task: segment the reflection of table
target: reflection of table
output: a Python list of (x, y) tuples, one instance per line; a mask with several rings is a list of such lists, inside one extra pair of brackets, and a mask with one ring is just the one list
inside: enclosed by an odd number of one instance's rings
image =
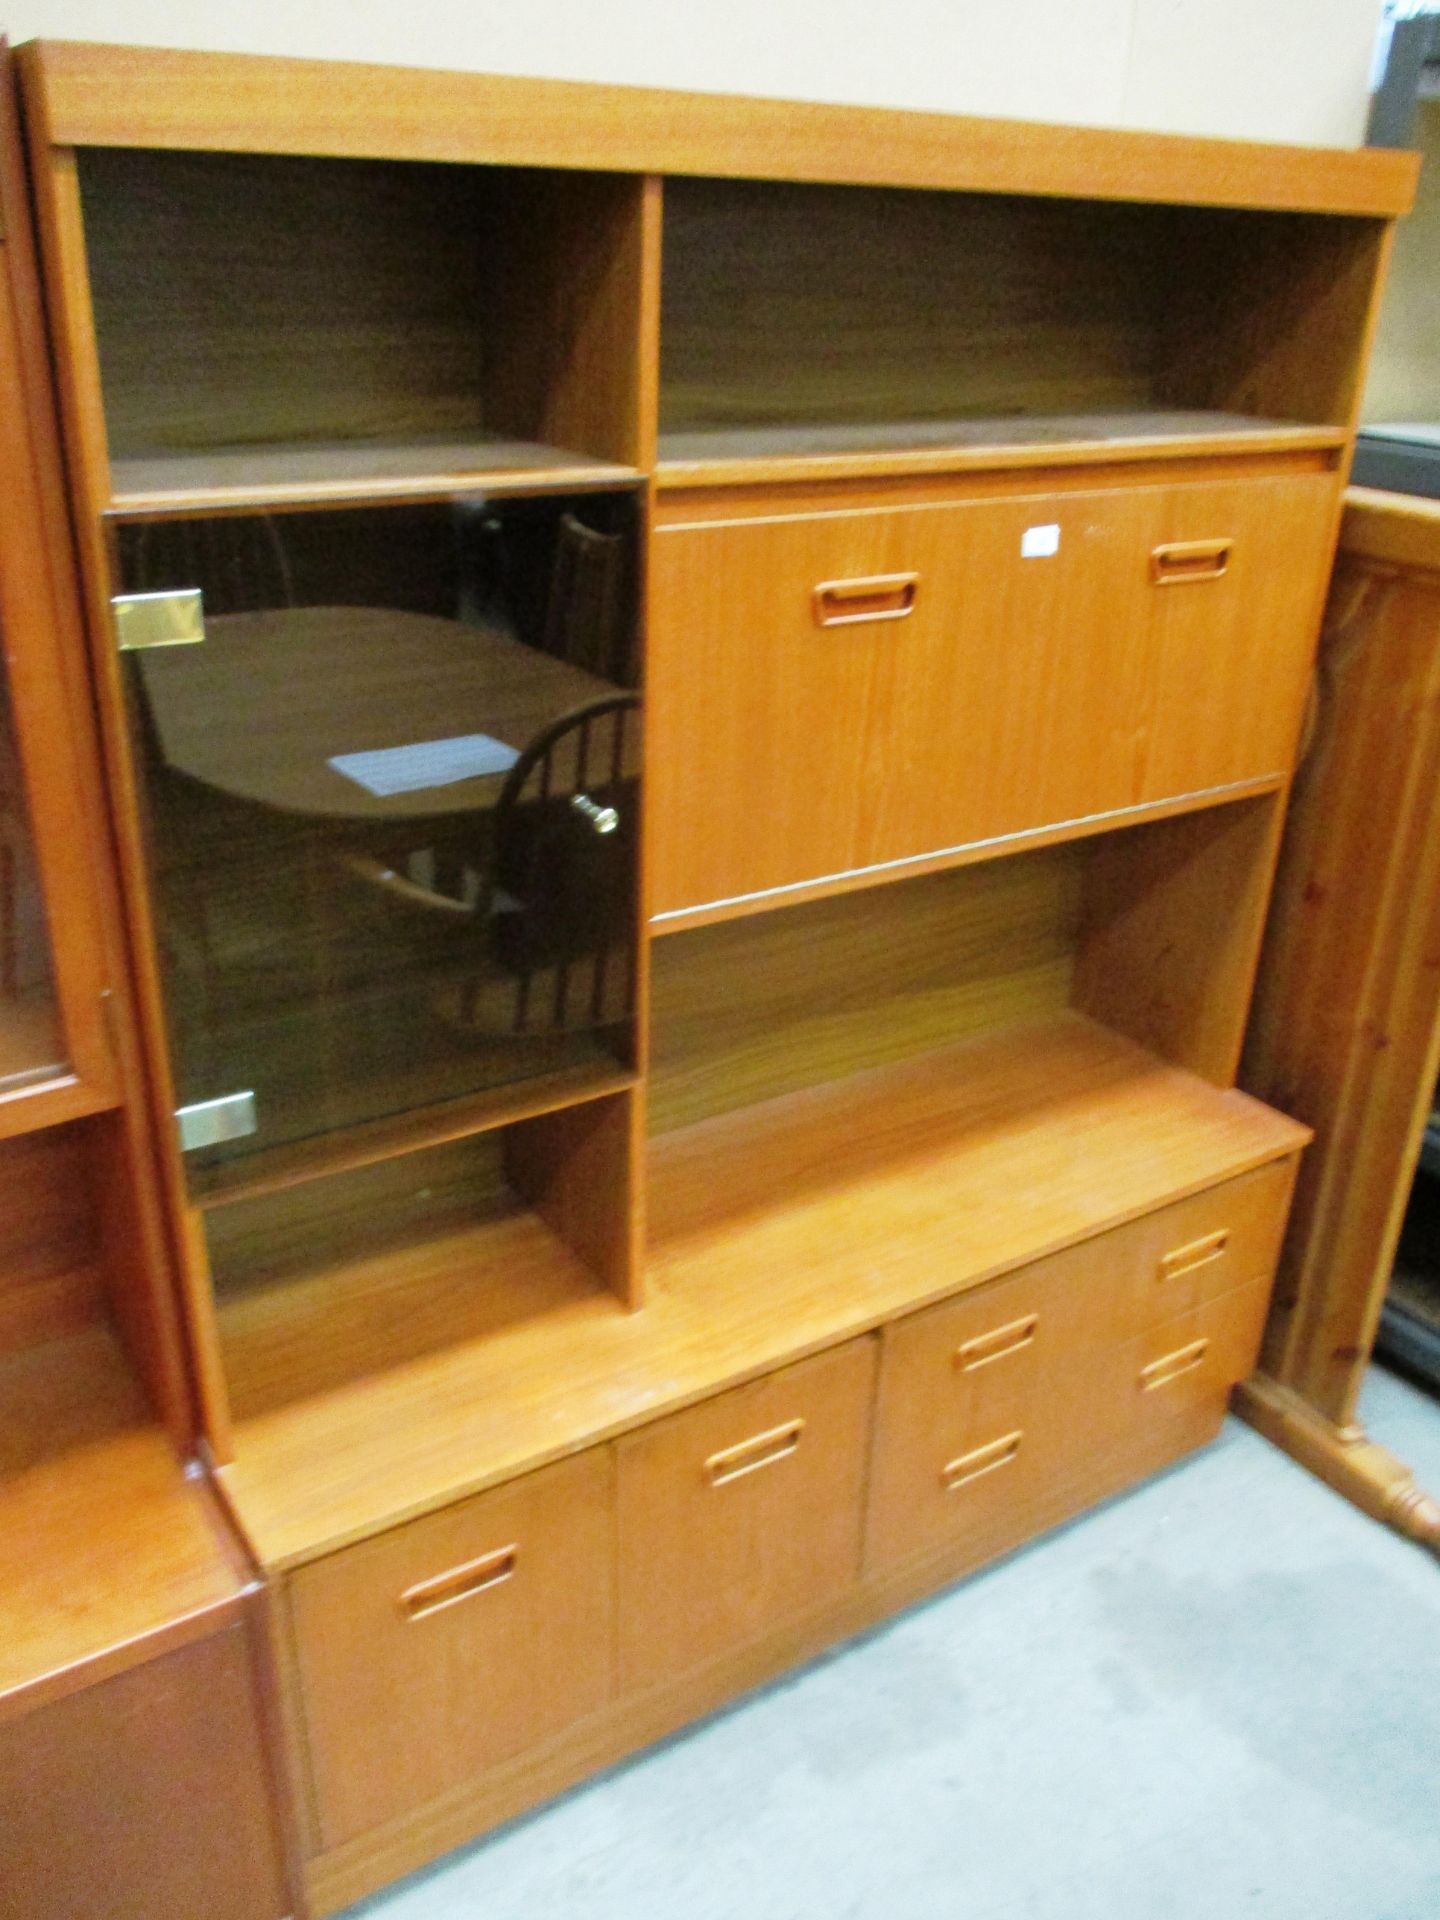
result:
[(546, 724), (578, 705), (616, 691), (609, 683), (519, 642), (505, 632), (402, 611), (364, 607), (317, 607), (212, 617), (201, 645), (135, 654), (159, 744), (168, 766), (226, 794), (289, 814), (375, 821), (471, 812), (493, 806), (503, 775), (492, 775), (390, 796), (374, 796), (327, 764), (332, 756), (484, 732), (520, 751)]

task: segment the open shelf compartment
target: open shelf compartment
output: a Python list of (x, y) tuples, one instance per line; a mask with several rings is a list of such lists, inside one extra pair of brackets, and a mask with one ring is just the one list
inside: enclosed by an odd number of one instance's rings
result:
[(625, 483), (642, 463), (637, 410), (641, 284), (639, 179), (620, 175), (303, 157), (88, 148), (79, 151), (79, 190), (111, 480), (109, 507), (126, 515), (507, 491), (539, 492)]
[[(660, 484), (675, 487), (855, 473), (876, 475), (982, 466), (1343, 447), (1364, 325), (1364, 285), (1379, 234), (1378, 222), (1132, 204), (694, 178), (665, 182), (660, 427)], [(1274, 365), (1269, 346), (1278, 337), (1295, 343), (1295, 365)], [(1314, 349), (1301, 377), (1299, 341)]]

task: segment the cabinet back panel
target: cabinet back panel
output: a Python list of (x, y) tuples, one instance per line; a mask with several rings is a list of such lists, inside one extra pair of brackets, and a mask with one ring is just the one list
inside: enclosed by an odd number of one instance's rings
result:
[(661, 425), (667, 430), (783, 420), (827, 422), (1103, 409), (1142, 405), (1150, 398), (1158, 332), (1164, 213), (1145, 207), (805, 185), (676, 179), (666, 181), (662, 310)]
[(650, 1127), (657, 1134), (725, 1111), (924, 1053), (984, 1029), (1057, 1011), (1068, 1005), (1085, 849), (1065, 846), (666, 936), (652, 945)]
[(492, 177), (463, 168), (281, 157), (86, 149), (79, 155), (82, 199), (111, 453), (290, 440), (349, 439), (473, 429), (482, 424), (486, 200)]

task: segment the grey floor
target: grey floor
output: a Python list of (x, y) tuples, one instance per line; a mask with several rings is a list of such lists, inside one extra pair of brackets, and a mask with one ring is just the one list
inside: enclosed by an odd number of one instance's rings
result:
[[(1440, 1565), (1359, 1514), (1234, 1421), (1211, 1450), (934, 1601), (358, 1908), (355, 1920), (938, 1920), (1440, 1920)], [(1379, 1370), (1369, 1382), (1363, 1411), (1373, 1433), (1440, 1491), (1440, 1405)]]

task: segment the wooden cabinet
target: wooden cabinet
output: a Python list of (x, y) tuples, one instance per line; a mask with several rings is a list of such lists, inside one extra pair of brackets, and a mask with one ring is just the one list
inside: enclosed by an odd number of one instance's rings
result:
[(872, 1341), (860, 1341), (745, 1386), (640, 1431), (619, 1446), (620, 1680), (625, 1687), (644, 1687), (760, 1637), (851, 1584), (858, 1575), (875, 1352)]
[(149, 1281), (115, 1284), (114, 1302), (179, 1300), (187, 1351), (173, 1398), (274, 1592), (310, 1905), (337, 1908), (1205, 1439), (1247, 1360), (1304, 1129), (1233, 1088), (1388, 223), (1407, 205), (1415, 168), (1394, 153), (1304, 153), (488, 78), (48, 44), (19, 56), (78, 579), (104, 766), (103, 886), (117, 889), (138, 1012), (131, 1169), (106, 1189), (150, 1213)]
[(427, 1801), (601, 1707), (610, 1695), (614, 1631), (612, 1462), (607, 1450), (597, 1450), (320, 1561), (297, 1575), (290, 1585), (290, 1609), (322, 1845), (329, 1848)]

